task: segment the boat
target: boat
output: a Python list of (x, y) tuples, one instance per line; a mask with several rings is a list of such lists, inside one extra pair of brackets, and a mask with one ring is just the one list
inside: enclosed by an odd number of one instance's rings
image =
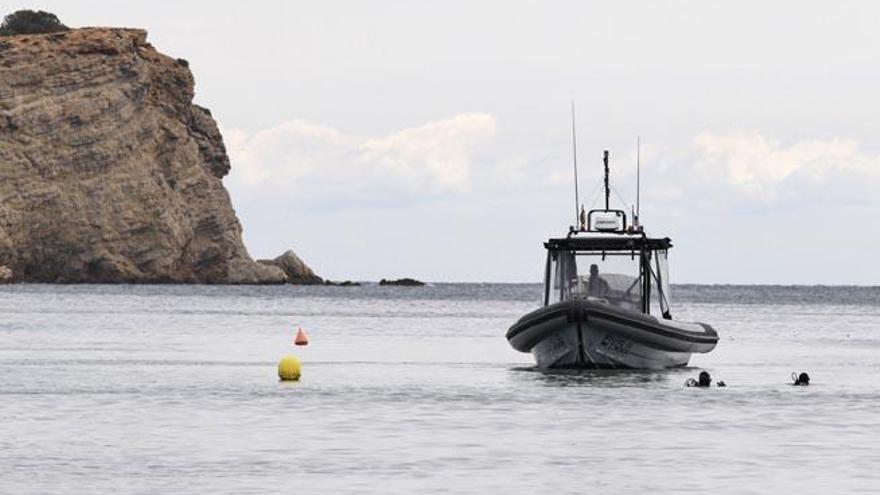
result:
[(708, 353), (717, 346), (718, 333), (709, 324), (674, 320), (670, 303), (670, 284), (668, 272), (668, 254), (673, 244), (668, 237), (648, 237), (633, 208), (633, 223), (629, 225), (626, 211), (610, 208), (609, 155), (607, 149), (604, 153), (605, 208), (587, 211), (581, 205), (577, 227), (571, 226), (565, 237), (551, 238), (544, 243), (547, 253), (544, 277), (543, 306), (521, 317), (505, 334), (510, 345), (518, 351), (532, 353), (538, 369), (583, 368), (664, 369), (686, 366), (693, 353)]

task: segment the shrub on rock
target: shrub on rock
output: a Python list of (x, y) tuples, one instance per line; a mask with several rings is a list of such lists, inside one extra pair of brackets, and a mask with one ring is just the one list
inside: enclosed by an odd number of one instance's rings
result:
[(60, 21), (56, 15), (44, 11), (20, 10), (6, 16), (0, 26), (0, 35), (36, 34), (57, 32), (62, 31), (67, 31), (70, 29)]

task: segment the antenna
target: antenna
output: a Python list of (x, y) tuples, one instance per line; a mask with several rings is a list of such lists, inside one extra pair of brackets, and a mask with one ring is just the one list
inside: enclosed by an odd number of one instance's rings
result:
[(609, 173), (609, 150), (604, 150), (603, 163), (604, 161), (604, 176), (605, 198), (605, 211), (608, 211), (610, 208), (610, 196)]
[(640, 210), (640, 136), (637, 136), (637, 180), (636, 203), (635, 220), (635, 224), (638, 225)]
[(574, 100), (573, 99), (571, 102), (572, 130), (573, 162), (574, 170), (575, 201), (575, 225), (579, 225), (578, 222), (579, 201), (578, 180), (577, 158), (576, 137), (575, 107)]

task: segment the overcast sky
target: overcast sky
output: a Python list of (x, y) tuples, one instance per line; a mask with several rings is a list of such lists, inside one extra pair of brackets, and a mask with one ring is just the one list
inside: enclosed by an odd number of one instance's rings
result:
[(270, 257), (292, 248), (321, 275), (339, 280), (408, 276), (434, 281), (539, 281), (543, 267), (543, 239), (564, 233), (573, 219), (569, 105), (576, 100), (581, 188), (586, 201), (600, 178), (602, 149), (611, 150), (613, 184), (627, 202), (633, 202), (636, 136), (642, 138), (642, 217), (650, 233), (673, 238), (671, 277), (678, 283), (880, 284), (880, 221), (880, 5), (876, 2), (741, 1), (351, 1), (60, 1), (2, 2), (4, 9), (30, 8), (51, 10), (70, 26), (109, 25), (147, 28), (150, 42), (167, 55), (189, 59), (196, 81), (196, 102), (211, 109), (221, 126), (233, 165), (225, 181), (244, 227), (246, 244), (254, 257)]

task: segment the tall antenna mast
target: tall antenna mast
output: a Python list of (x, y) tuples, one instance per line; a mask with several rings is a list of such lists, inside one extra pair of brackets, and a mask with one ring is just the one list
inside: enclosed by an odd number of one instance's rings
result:
[(571, 102), (572, 130), (573, 162), (574, 170), (575, 200), (575, 225), (579, 225), (578, 215), (579, 211), (579, 202), (578, 179), (577, 159), (576, 138), (576, 133), (575, 110), (574, 99)]
[(605, 210), (608, 211), (610, 207), (610, 196), (609, 173), (609, 151), (604, 149), (603, 163), (604, 161), (604, 176), (605, 198)]
[(637, 226), (640, 212), (640, 136), (637, 136), (637, 182), (636, 205), (635, 222)]

